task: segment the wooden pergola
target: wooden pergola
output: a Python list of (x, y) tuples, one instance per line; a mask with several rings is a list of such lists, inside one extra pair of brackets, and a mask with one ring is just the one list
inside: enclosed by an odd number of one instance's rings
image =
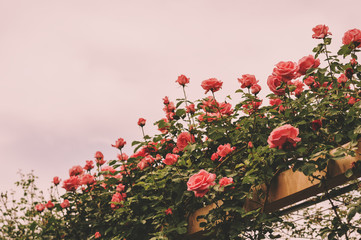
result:
[[(301, 172), (290, 169), (281, 173), (271, 182), (267, 200), (264, 207), (265, 212), (275, 212), (279, 211), (280, 214), (286, 214), (328, 199), (325, 196), (315, 197), (319, 194), (324, 193), (338, 186), (344, 185), (355, 179), (361, 177), (361, 172), (354, 173), (350, 178), (345, 177), (345, 172), (352, 167), (352, 163), (361, 160), (361, 141), (359, 141), (357, 146), (356, 153), (354, 157), (348, 155), (341, 159), (337, 160), (330, 160), (326, 170), (317, 172), (317, 175), (326, 179), (327, 185), (323, 184), (317, 179), (312, 179), (312, 180)], [(216, 204), (212, 204), (196, 211), (189, 216), (189, 224), (187, 236), (185, 239), (203, 239), (203, 229), (199, 227), (199, 223), (206, 220), (197, 220), (197, 216), (205, 215), (212, 209), (216, 208)], [(263, 205), (262, 200), (256, 197), (252, 199), (248, 199), (244, 207), (247, 210), (255, 209)], [(352, 190), (354, 187), (349, 184), (342, 188), (329, 193), (331, 197), (337, 196)], [(350, 144), (347, 144), (342, 147), (348, 148)], [(335, 150), (330, 152), (332, 154)], [(265, 193), (265, 188), (263, 188)], [(305, 200), (310, 198), (310, 200)]]

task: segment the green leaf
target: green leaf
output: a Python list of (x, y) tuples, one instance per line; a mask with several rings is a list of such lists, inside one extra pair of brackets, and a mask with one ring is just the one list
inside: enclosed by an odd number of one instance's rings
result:
[(349, 178), (353, 175), (353, 173), (352, 169), (348, 169), (345, 173), (345, 175), (348, 179)]

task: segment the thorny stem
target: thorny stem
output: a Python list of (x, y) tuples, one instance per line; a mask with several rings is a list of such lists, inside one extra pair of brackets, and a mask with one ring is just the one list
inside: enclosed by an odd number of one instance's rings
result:
[(324, 40), (325, 53), (326, 55), (327, 61), (329, 66), (332, 79), (333, 80), (334, 79), (333, 72), (332, 71), (330, 62), (328, 53), (327, 48), (327, 46), (325, 42), (325, 38)]
[[(183, 92), (185, 100), (185, 104), (187, 108), (188, 107), (188, 103), (186, 102), (188, 102), (185, 90), (185, 85), (182, 85)], [(189, 124), (192, 125), (191, 119), (189, 115), (190, 115), (190, 113), (186, 113), (186, 114), (188, 118)], [(193, 121), (194, 123), (194, 120)]]

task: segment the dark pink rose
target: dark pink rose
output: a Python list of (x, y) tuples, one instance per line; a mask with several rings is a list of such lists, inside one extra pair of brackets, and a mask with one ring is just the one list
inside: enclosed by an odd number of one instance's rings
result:
[(54, 203), (53, 203), (49, 200), (45, 205), (46, 208), (50, 210), (55, 207)]
[(318, 25), (316, 26), (311, 30), (315, 33), (312, 36), (312, 38), (318, 39), (322, 39), (326, 37), (328, 35), (333, 35), (329, 32), (327, 31), (329, 30), (328, 26), (324, 25)]
[(172, 165), (176, 163), (179, 157), (179, 155), (169, 153), (165, 156), (167, 157), (163, 160), (163, 164), (164, 163), (167, 165)]
[(357, 61), (355, 58), (353, 58), (350, 60), (350, 64), (353, 66), (357, 65), (358, 62)]
[(300, 75), (305, 75), (308, 69), (309, 70), (311, 68), (317, 68), (320, 64), (320, 60), (318, 59), (316, 59), (311, 55), (307, 56), (306, 56), (300, 59), (298, 63), (299, 68), (298, 73), (302, 74)]
[(145, 126), (146, 122), (146, 119), (142, 118), (139, 118), (138, 123), (138, 125), (142, 127)]
[(241, 88), (249, 88), (255, 84), (259, 83), (258, 82), (255, 77), (254, 75), (249, 74), (246, 74), (242, 75), (242, 78), (238, 78), (238, 80), (241, 84)]
[(74, 176), (83, 174), (83, 172), (84, 172), (82, 167), (79, 165), (75, 166), (73, 166), (69, 171), (69, 176)]
[(41, 212), (45, 209), (45, 205), (40, 203), (35, 206), (36, 211)]
[(53, 179), (53, 181), (52, 181), (56, 187), (60, 182), (61, 180), (59, 177), (55, 176)]
[(251, 89), (251, 93), (254, 94), (258, 94), (261, 90), (261, 86), (257, 84), (253, 84), (255, 85), (252, 85), (250, 89)]
[(349, 43), (354, 43), (356, 47), (361, 47), (361, 30), (357, 29), (353, 29), (346, 31), (342, 39), (343, 44), (346, 45), (351, 44)]
[(248, 148), (253, 148), (254, 147), (252, 142), (250, 140), (248, 143)]
[(188, 132), (183, 132), (180, 134), (179, 135), (177, 139), (177, 148), (181, 151), (183, 151), (186, 146), (190, 143), (194, 143), (195, 141), (194, 136), (193, 136)]
[(126, 143), (123, 138), (119, 138), (116, 142), (114, 146), (113, 144), (110, 146), (120, 149), (122, 149)]
[(276, 66), (273, 70), (273, 75), (275, 75), (281, 77), (283, 82), (287, 82), (295, 78), (299, 68), (297, 64), (297, 63), (289, 61), (285, 62), (281, 61), (274, 66)]
[(176, 81), (177, 82), (181, 85), (184, 86), (189, 83), (189, 78), (188, 78), (184, 75), (180, 75)]
[(337, 82), (340, 83), (345, 83), (349, 80), (348, 79), (345, 74), (341, 74), (339, 78), (338, 76)]
[(172, 214), (172, 210), (173, 209), (169, 208), (165, 210), (165, 214), (167, 215), (171, 215)]
[(267, 142), (268, 142), (270, 148), (274, 148), (278, 147), (280, 149), (288, 148), (290, 144), (291, 145), (295, 148), (297, 142), (298, 142), (302, 139), (297, 137), (299, 133), (299, 129), (294, 127), (289, 124), (287, 124), (273, 130), (268, 138)]
[(220, 179), (219, 182), (220, 187), (230, 185), (228, 184), (233, 184), (234, 182), (233, 183), (233, 178), (230, 178), (224, 177)]
[(60, 205), (63, 209), (66, 208), (70, 206), (70, 204), (69, 200), (65, 199)]
[(220, 156), (216, 153), (213, 153), (211, 157), (211, 160), (214, 161), (218, 159), (219, 157)]
[(211, 79), (204, 80), (201, 84), (202, 88), (207, 91), (205, 93), (205, 94), (209, 91), (215, 92), (222, 88), (222, 86), (223, 82), (215, 78), (209, 78)]
[(70, 178), (63, 181), (63, 185), (62, 187), (67, 191), (76, 191), (77, 188), (81, 185), (78, 176), (71, 176)]
[(271, 106), (275, 106), (276, 105), (277, 106), (281, 104), (282, 104), (282, 100), (279, 98), (273, 98), (275, 99), (270, 99), (270, 101), (269, 102)]
[(202, 169), (196, 174), (192, 175), (189, 179), (187, 183), (187, 190), (190, 191), (194, 191), (196, 197), (202, 197), (209, 191), (209, 187), (215, 185), (214, 181), (216, 177), (216, 175), (208, 172)]
[(285, 88), (278, 88), (281, 86), (282, 82), (282, 78), (280, 76), (270, 75), (267, 80), (267, 84), (272, 92), (277, 95), (281, 96), (285, 94)]
[(97, 239), (101, 237), (101, 234), (98, 232), (97, 231), (94, 235), (94, 238)]
[(322, 120), (320, 119), (315, 119), (317, 120), (313, 120), (311, 124), (313, 130), (315, 131), (319, 130), (322, 126)]

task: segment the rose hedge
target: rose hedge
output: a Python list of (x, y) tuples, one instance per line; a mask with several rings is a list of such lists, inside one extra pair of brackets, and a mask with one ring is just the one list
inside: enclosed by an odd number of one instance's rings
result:
[[(346, 154), (355, 155), (354, 149), (342, 149), (342, 145), (349, 142), (354, 148), (361, 134), (361, 101), (361, 67), (357, 61), (361, 38), (360, 30), (353, 29), (346, 32), (340, 49), (335, 56), (326, 49), (332, 42), (326, 25), (319, 25), (314, 28), (312, 37), (321, 42), (313, 49), (314, 55), (303, 56), (298, 62), (282, 61), (276, 64), (266, 82), (272, 93), (267, 96), (269, 103), (257, 97), (262, 88), (254, 75), (246, 74), (239, 78), (240, 86), (236, 93), (241, 95), (242, 100), (234, 106), (227, 102), (221, 102), (216, 98), (217, 91), (221, 91), (223, 82), (215, 78), (204, 80), (201, 85), (208, 97), (191, 102), (186, 96), (185, 89), (191, 79), (183, 75), (179, 76), (176, 82), (182, 86), (185, 97), (174, 103), (167, 97), (163, 98), (165, 117), (156, 123), (160, 133), (154, 136), (144, 135), (145, 119), (140, 118), (138, 122), (145, 140), (132, 142), (136, 152), (129, 156), (121, 151), (126, 143), (121, 137), (112, 146), (119, 149), (118, 160), (105, 161), (102, 152), (95, 153), (95, 163), (87, 160), (84, 167), (76, 166), (70, 169), (68, 178), (61, 182), (57, 176), (53, 181), (55, 187), (62, 186), (67, 192), (61, 196), (52, 193), (50, 201), (35, 202), (26, 212), (33, 217), (24, 225), (30, 230), (26, 233), (28, 239), (91, 239), (95, 238), (114, 239), (182, 239), (187, 232), (188, 217), (192, 212), (209, 204), (224, 202), (204, 217), (207, 221), (202, 224), (215, 239), (253, 239), (277, 237), (276, 225), (280, 228), (291, 224), (275, 214), (265, 214), (262, 208), (246, 212), (243, 207), (247, 199), (252, 197), (255, 187), (264, 184), (268, 187), (271, 180), (281, 172), (290, 168), (317, 179), (317, 170), (325, 169), (329, 160), (342, 158)], [(348, 238), (351, 232), (356, 230), (349, 227), (353, 216), (346, 222), (336, 213), (327, 231), (320, 233), (323, 237), (336, 235)], [(347, 173), (348, 177), (358, 169), (358, 163)], [(329, 151), (338, 148), (336, 155), (330, 156)], [(318, 56), (323, 56), (326, 60), (322, 65)], [(2, 232), (11, 232), (9, 227)]]

